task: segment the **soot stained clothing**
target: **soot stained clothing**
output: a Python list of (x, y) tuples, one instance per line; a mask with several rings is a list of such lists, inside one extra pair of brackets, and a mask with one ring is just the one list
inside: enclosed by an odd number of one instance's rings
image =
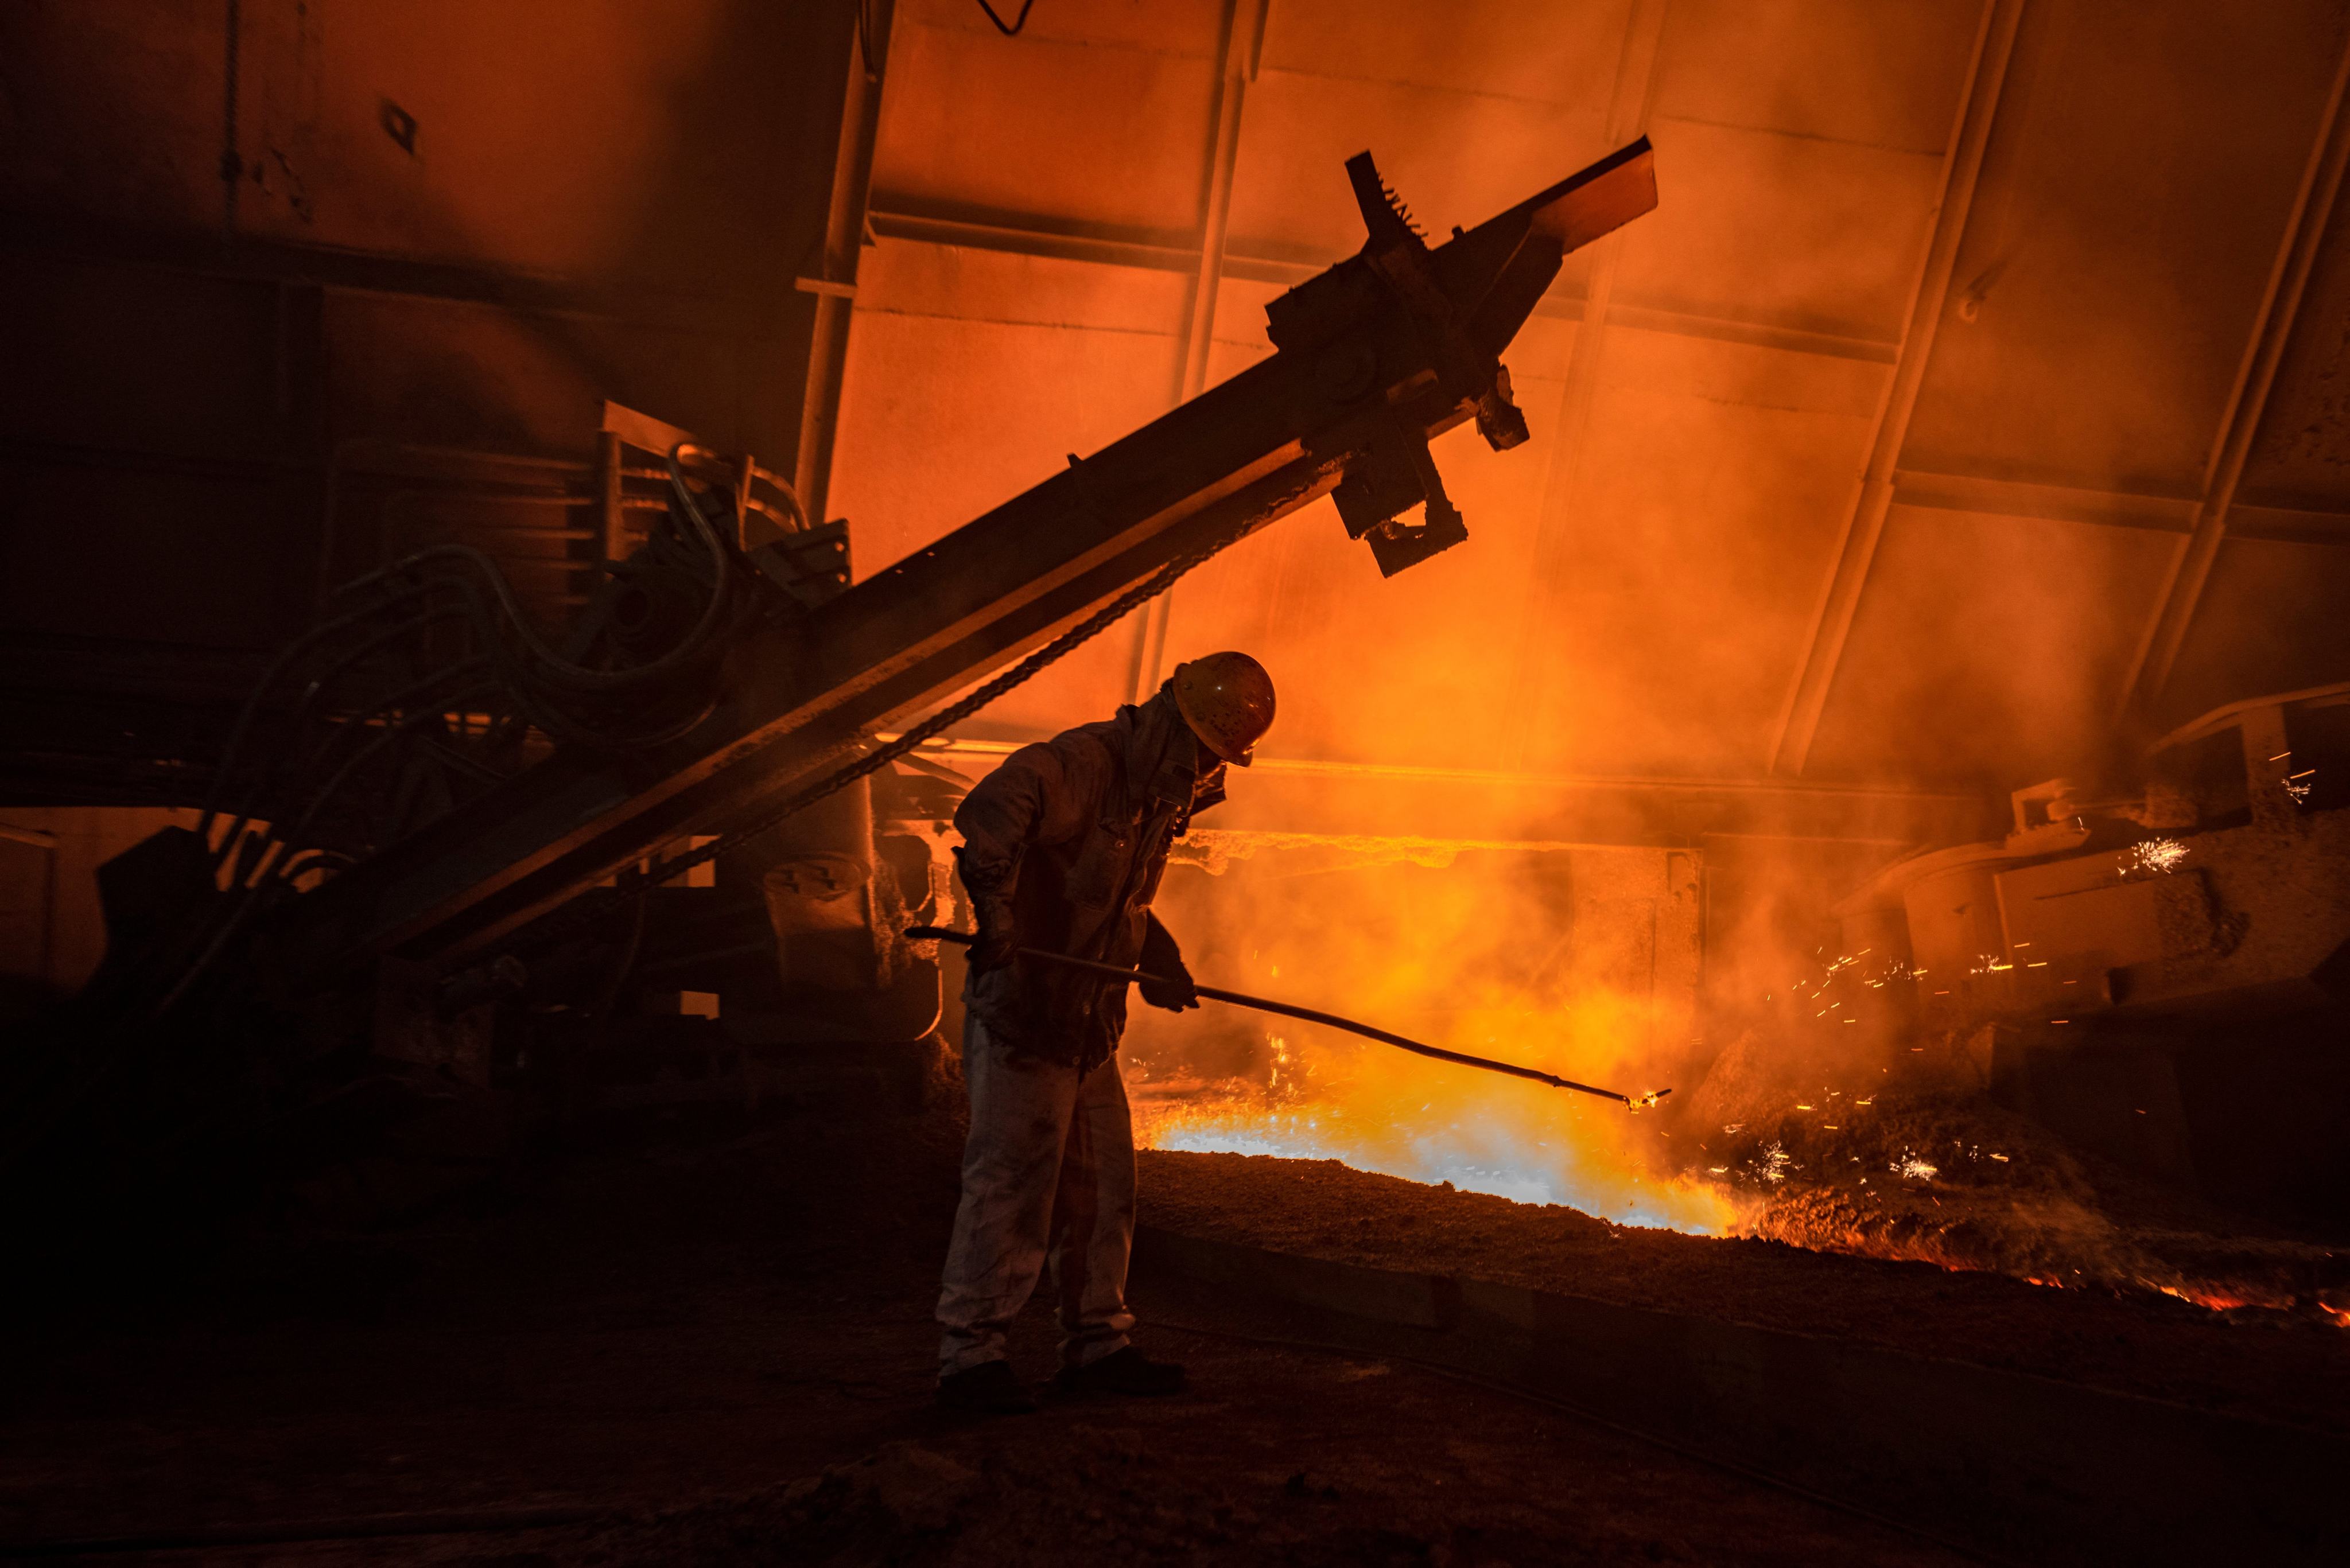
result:
[[(1170, 850), (1195, 812), (1222, 798), (1222, 763), (1201, 774), (1200, 750), (1167, 687), (1147, 702), (1016, 752), (968, 794), (954, 818), (965, 843), (957, 857), (983, 931), (1007, 935), (1013, 944), (1132, 968), (1154, 936), (1171, 948), (1149, 914)], [(1059, 966), (1024, 961), (970, 973), (963, 993), (966, 1009), (1003, 1047), (1089, 1069), (1115, 1053), (1128, 1009), (1125, 985)]]
[(967, 1019), (962, 1062), (972, 1109), (959, 1204), (936, 1315), (942, 1331), (939, 1371), (948, 1376), (1006, 1356), (1006, 1333), (1049, 1266), (1066, 1366), (1082, 1366), (1125, 1347), (1134, 1319), (1123, 1298), (1135, 1221), (1136, 1168), (1128, 1106), (1119, 1073), (1107, 1063), (1087, 1071), (1033, 1054), (1017, 1053), (991, 1039), (983, 1021)]

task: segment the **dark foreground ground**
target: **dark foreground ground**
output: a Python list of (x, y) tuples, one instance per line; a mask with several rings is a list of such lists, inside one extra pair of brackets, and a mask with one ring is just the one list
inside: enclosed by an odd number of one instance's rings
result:
[[(928, 1305), (952, 1205), (954, 1127), (941, 1117), (849, 1125), (815, 1120), (535, 1167), (473, 1210), (373, 1238), (254, 1242), (132, 1287), (90, 1292), (54, 1276), (17, 1281), (0, 1404), (0, 1556), (155, 1563), (1926, 1563), (1961, 1561), (1929, 1542), (1517, 1398), (1405, 1366), (1251, 1343), (1239, 1318), (1158, 1325), (1149, 1347), (1191, 1365), (1198, 1391), (1167, 1402), (1059, 1406), (1014, 1421), (959, 1426), (930, 1405)], [(1022, 1352), (1030, 1372), (1050, 1369), (1050, 1328), (1032, 1314)], [(111, 1540), (106, 1551), (59, 1551), (74, 1538)]]
[(1646, 1308), (1865, 1343), (2328, 1432), (2350, 1429), (2350, 1330), (2331, 1315), (2262, 1309), (2213, 1310), (2149, 1288), (2054, 1288), (1985, 1270), (1808, 1250), (1775, 1241), (1701, 1237), (1612, 1224), (1566, 1207), (1529, 1205), (1354, 1170), (1333, 1161), (1293, 1161), (1236, 1155), (1146, 1151), (1140, 1156), (1149, 1220), (1180, 1233), (1377, 1268), (1471, 1277)]

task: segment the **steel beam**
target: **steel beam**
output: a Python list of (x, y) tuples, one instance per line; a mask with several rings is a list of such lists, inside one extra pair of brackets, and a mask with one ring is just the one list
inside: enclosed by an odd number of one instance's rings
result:
[(1936, 219), (1914, 287), (1900, 356), (1887, 382), (1872, 445), (1813, 616), (1806, 650), (1774, 722), (1767, 765), (1776, 774), (1800, 774), (1805, 765), (1867, 577), (1894, 493), (1894, 476), (1940, 322), (2023, 7), (2023, 0), (1986, 0), (1958, 117), (1946, 154)]
[(2157, 608), (2141, 637), (2121, 689), (2117, 719), (2144, 723), (2170, 677), (2222, 543), (2229, 534), (2231, 509), (2308, 282), (2350, 159), (2350, 118), (2341, 113), (2350, 76), (2350, 49), (2345, 51), (2336, 73), (2209, 462), (2202, 499), (2191, 533), (2172, 559)]
[[(2124, 492), (2022, 481), (1982, 474), (1902, 469), (1894, 473), (1894, 504), (2191, 535), (2204, 509), (2198, 494)], [(2238, 500), (2228, 511), (2228, 536), (2328, 545), (2350, 545), (2350, 509), (2320, 509), (2248, 504)]]
[[(1149, 271), (1186, 274), (1195, 271), (1201, 250), (1199, 239), (1155, 231), (1141, 231), (999, 209), (920, 199), (895, 192), (876, 192), (870, 214), (872, 230), (878, 237)], [(1294, 269), (1302, 277), (1321, 269), (1298, 263)]]
[[(1222, 30), (1222, 61), (1207, 159), (1201, 240), (1195, 260), (1194, 282), (1180, 346), (1180, 363), (1174, 401), (1180, 406), (1205, 390), (1224, 260), (1246, 88), (1255, 76), (1271, 0), (1227, 0)], [(1172, 589), (1145, 606), (1136, 620), (1134, 657), (1128, 681), (1132, 701), (1143, 701), (1159, 682), (1174, 597)]]
[(1902, 469), (1892, 476), (1896, 504), (2183, 534), (2192, 527), (2198, 508), (2196, 497), (2125, 493), (2017, 481), (1976, 474)]
[[(1978, 792), (1823, 784), (1792, 780), (1520, 773), (1489, 769), (1263, 757), (1251, 773), (1248, 796), (1220, 826), (1243, 832), (1342, 836), (1404, 836), (1437, 820), (1452, 835), (1479, 837), (1576, 837), (1580, 842), (1684, 846), (1701, 840), (1801, 840), (1897, 847), (1959, 841), (1982, 834), (2006, 804)], [(931, 742), (919, 753), (973, 774), (990, 769), (1025, 741), (954, 739)]]
[(2318, 545), (2338, 547), (2350, 546), (2350, 512), (2248, 505), (2239, 501), (2231, 505), (2228, 514), (2228, 535), (2233, 538)]
[[(1200, 247), (1193, 238), (994, 209), (969, 207), (879, 192), (870, 213), (871, 228), (880, 238), (1151, 271), (1191, 274), (1197, 268)], [(1720, 317), (1697, 311), (1618, 301), (1608, 309), (1610, 325), (1630, 329), (1889, 365), (1898, 359), (1899, 344), (1833, 330), (1818, 323)], [(1318, 274), (1326, 265), (1293, 249), (1228, 240), (1222, 250), (1221, 277), (1293, 286)], [(1539, 303), (1535, 313), (1547, 318), (1582, 321), (1586, 301), (1555, 289)]]
[[(69, 265), (139, 268), (275, 286), (309, 285), (338, 292), (487, 306), (524, 314), (595, 320), (667, 332), (692, 332), (740, 340), (764, 340), (781, 336), (782, 319), (770, 300), (716, 295), (690, 295), (655, 288), (577, 283), (485, 267), (289, 243), (241, 234), (228, 245), (211, 234), (165, 234), (14, 213), (0, 215), (0, 254)], [(745, 332), (745, 320), (764, 321), (764, 330)]]

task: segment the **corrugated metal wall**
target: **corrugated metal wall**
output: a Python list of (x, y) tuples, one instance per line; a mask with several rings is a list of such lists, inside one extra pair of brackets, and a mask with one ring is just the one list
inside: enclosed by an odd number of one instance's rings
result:
[(19, 799), (169, 799), (185, 792), (140, 757), (203, 750), (174, 714), (238, 696), (264, 654), (307, 624), (322, 584), (376, 563), (405, 535), (348, 494), (387, 445), (405, 443), (550, 458), (588, 457), (605, 398), (629, 403), (789, 472), (797, 445), (814, 300), (794, 280), (817, 272), (856, 28), (850, 5), (775, 6), (754, 0), (512, 0), (378, 5), (371, 0), (31, 0), (0, 8), (0, 273), (5, 279), (0, 440), (12, 475), (0, 510), (0, 711), (18, 743), (0, 791)]

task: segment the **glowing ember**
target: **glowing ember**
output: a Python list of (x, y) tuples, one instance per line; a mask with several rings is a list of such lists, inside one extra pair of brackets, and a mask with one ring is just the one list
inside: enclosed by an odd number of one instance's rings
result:
[(1929, 1181), (1939, 1174), (1939, 1167), (1913, 1152), (1906, 1151), (1898, 1159), (1887, 1168), (1906, 1179)]

